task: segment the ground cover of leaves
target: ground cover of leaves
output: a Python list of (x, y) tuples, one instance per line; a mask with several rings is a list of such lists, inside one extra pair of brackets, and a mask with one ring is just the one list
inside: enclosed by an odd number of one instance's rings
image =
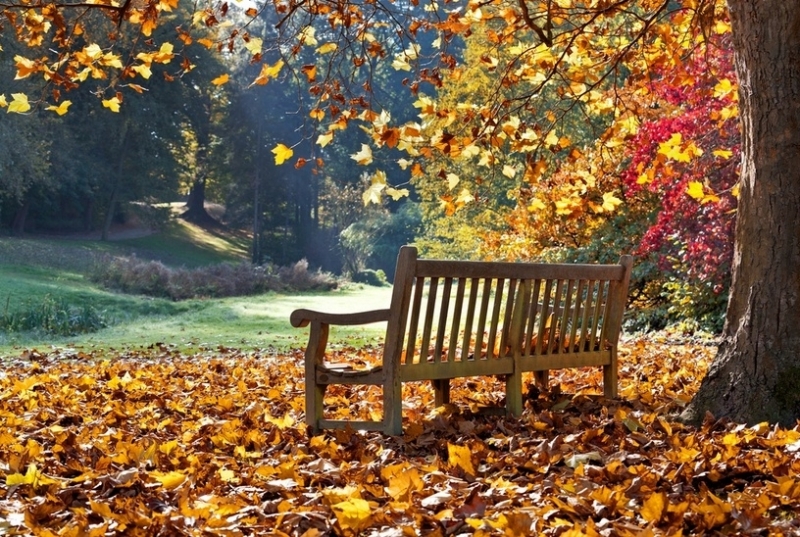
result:
[[(433, 393), (425, 383), (404, 386), (404, 437), (341, 430), (309, 438), (303, 420), (302, 352), (279, 356), (225, 349), (189, 357), (160, 346), (138, 353), (105, 354), (28, 352), (7, 364), (0, 376), (0, 534), (92, 536), (115, 535), (372, 535), (376, 536), (447, 535), (800, 535), (800, 431), (767, 425), (745, 426), (708, 419), (700, 429), (682, 425), (673, 417), (695, 392), (715, 348), (639, 340), (627, 342), (622, 350), (619, 400), (603, 400), (598, 370), (574, 370), (552, 373), (550, 391), (529, 390), (525, 413), (519, 420), (483, 411), (487, 405), (503, 403), (502, 382), (490, 378), (454, 382), (451, 405), (433, 410)], [(332, 415), (349, 412), (363, 419), (380, 410), (377, 391), (331, 390)], [(351, 351), (357, 360), (371, 360), (374, 353)]]

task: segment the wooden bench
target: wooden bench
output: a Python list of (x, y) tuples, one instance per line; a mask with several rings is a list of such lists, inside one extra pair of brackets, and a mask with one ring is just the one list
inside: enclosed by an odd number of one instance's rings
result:
[[(401, 382), (432, 381), (437, 406), (449, 402), (450, 379), (477, 376), (504, 376), (506, 380), (506, 410), (512, 415), (522, 414), (522, 372), (534, 372), (538, 383), (546, 384), (548, 370), (589, 366), (603, 366), (605, 398), (617, 396), (617, 349), (632, 264), (631, 256), (622, 256), (618, 265), (560, 264), (456, 261), (418, 259), (416, 247), (405, 246), (400, 249), (389, 308), (350, 314), (330, 314), (301, 309), (291, 313), (291, 324), (296, 327), (310, 326), (310, 338), (305, 352), (306, 420), (312, 431), (350, 426), (356, 429), (379, 430), (392, 435), (402, 434)], [(330, 325), (358, 325), (381, 321), (387, 322), (382, 360), (379, 366), (362, 370), (324, 362)], [(323, 398), (328, 384), (374, 385), (383, 386), (383, 419), (379, 421), (355, 421), (324, 419)]]

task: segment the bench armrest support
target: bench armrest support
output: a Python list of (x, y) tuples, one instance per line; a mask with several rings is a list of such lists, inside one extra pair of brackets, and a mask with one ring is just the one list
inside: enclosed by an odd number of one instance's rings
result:
[(303, 327), (313, 322), (319, 322), (323, 324), (334, 325), (358, 325), (384, 321), (388, 321), (390, 309), (386, 309), (344, 314), (327, 313), (304, 309), (299, 309), (292, 312), (290, 319), (292, 326), (297, 327)]

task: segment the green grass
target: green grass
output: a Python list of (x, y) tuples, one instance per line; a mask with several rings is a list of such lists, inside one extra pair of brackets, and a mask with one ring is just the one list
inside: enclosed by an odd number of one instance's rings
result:
[[(220, 346), (247, 349), (271, 349), (282, 351), (306, 346), (309, 329), (294, 329), (289, 323), (289, 315), (296, 307), (338, 312), (348, 312), (388, 307), (391, 289), (360, 286), (326, 293), (285, 295), (272, 293), (259, 296), (177, 302), (111, 292), (98, 287), (85, 277), (96, 254), (135, 255), (143, 259), (158, 259), (168, 265), (192, 267), (246, 258), (246, 248), (242, 238), (219, 233), (215, 235), (181, 222), (174, 222), (165, 232), (142, 238), (109, 242), (74, 240), (0, 238), (0, 313), (34, 308), (51, 299), (77, 307), (89, 305), (100, 313), (108, 326), (93, 333), (69, 337), (48, 335), (40, 332), (0, 332), (0, 358), (18, 356), (27, 349), (100, 349), (133, 350), (160, 344), (185, 352), (212, 350)], [(351, 344), (358, 346), (378, 343), (384, 331), (381, 325), (332, 330), (331, 345)]]

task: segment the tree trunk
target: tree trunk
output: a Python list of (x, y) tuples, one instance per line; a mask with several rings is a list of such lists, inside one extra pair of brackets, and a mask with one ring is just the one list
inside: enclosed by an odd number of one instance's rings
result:
[(715, 359), (697, 394), (682, 416), (697, 423), (708, 412), (715, 417), (748, 423), (767, 421), (793, 426), (800, 415), (800, 179), (798, 175), (800, 168), (800, 3), (781, 0), (727, 0), (731, 14), (739, 89), (742, 141), (740, 192), (733, 265), (733, 278), (722, 341)]
[(12, 235), (18, 237), (22, 237), (24, 234), (24, 230), (26, 222), (30, 207), (30, 202), (26, 200), (20, 208), (16, 211), (12, 225)]

